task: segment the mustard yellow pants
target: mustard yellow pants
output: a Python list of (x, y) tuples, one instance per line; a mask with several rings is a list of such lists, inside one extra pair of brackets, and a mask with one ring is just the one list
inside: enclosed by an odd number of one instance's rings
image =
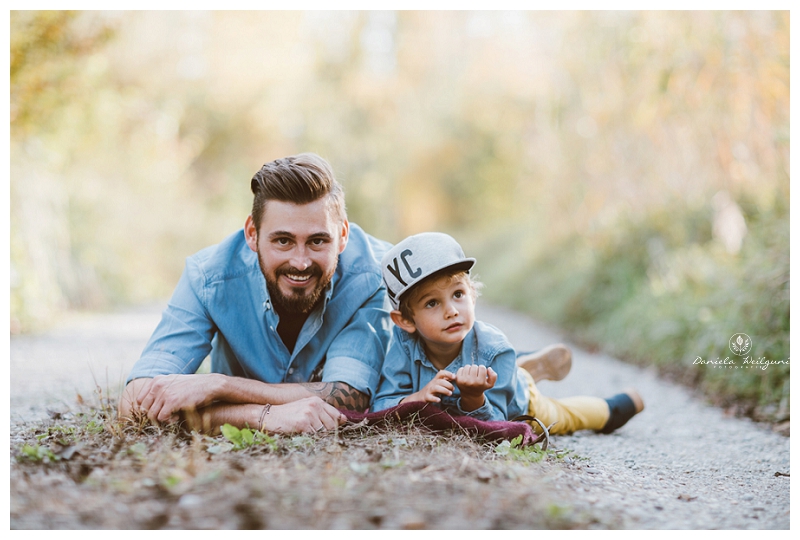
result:
[[(528, 415), (538, 418), (546, 427), (554, 422), (558, 422), (550, 429), (550, 434), (568, 434), (582, 429), (602, 430), (609, 418), (610, 412), (608, 404), (604, 399), (590, 396), (579, 396), (557, 399), (545, 397), (537, 388), (531, 375), (523, 369), (518, 368), (518, 375), (527, 381), (527, 387), (529, 400)], [(537, 434), (542, 432), (541, 427), (535, 421), (529, 421)]]

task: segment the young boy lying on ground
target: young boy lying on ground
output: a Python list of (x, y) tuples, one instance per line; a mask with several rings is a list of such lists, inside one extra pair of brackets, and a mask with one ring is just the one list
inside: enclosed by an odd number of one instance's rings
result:
[[(535, 417), (548, 426), (553, 424), (550, 434), (567, 434), (584, 428), (610, 434), (644, 408), (641, 396), (633, 389), (607, 399), (585, 396), (557, 399), (548, 398), (540, 393), (530, 372), (542, 373), (536, 362), (520, 362), (526, 369), (517, 365), (517, 355), (503, 333), (493, 326), (475, 320), (474, 310), (480, 284), (469, 275), (476, 259), (466, 258), (459, 244), (451, 237), (442, 233), (423, 233), (406, 238), (386, 254), (381, 263), (384, 282), (393, 308), (391, 317), (395, 324), (391, 345), (384, 362), (380, 383), (370, 409), (377, 412), (407, 401), (437, 402), (447, 412), (455, 416), (470, 416), (482, 420), (511, 420), (524, 415)], [(536, 423), (532, 423), (534, 430), (542, 431)]]

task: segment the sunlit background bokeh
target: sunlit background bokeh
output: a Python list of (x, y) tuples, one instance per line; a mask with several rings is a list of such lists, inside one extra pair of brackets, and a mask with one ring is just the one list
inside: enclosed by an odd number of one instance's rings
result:
[(789, 356), (789, 12), (471, 12), (467, 11), (11, 12), (11, 254), (10, 293), (12, 334), (45, 328), (71, 309), (100, 310), (167, 299), (181, 272), (185, 257), (241, 228), (250, 207), (249, 179), (266, 161), (309, 150), (327, 158), (345, 187), (350, 220), (392, 243), (411, 233), (436, 229), (452, 233), (477, 260), (486, 300), (514, 307), (570, 331), (578, 341), (700, 385), (712, 395), (747, 400), (764, 418), (788, 417), (788, 367), (724, 375), (690, 363), (695, 356), (724, 357), (730, 335), (740, 331), (752, 336), (758, 355), (777, 360)]

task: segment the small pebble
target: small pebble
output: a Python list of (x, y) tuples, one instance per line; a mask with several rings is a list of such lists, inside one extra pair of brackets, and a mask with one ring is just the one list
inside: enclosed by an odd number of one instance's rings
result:
[(193, 494), (186, 494), (181, 496), (178, 502), (179, 507), (187, 508), (196, 507), (202, 505), (202, 499), (200, 496)]

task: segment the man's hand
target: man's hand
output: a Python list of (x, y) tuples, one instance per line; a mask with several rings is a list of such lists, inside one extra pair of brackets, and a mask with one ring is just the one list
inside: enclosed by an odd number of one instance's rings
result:
[(444, 395), (448, 396), (452, 395), (454, 388), (452, 381), (456, 378), (451, 372), (444, 370), (440, 370), (433, 379), (420, 390), (404, 398), (401, 402), (409, 402), (418, 401), (440, 403), (441, 399), (438, 395)]
[(264, 406), (257, 404), (272, 403), (272, 408), (264, 421), (268, 431), (285, 432), (311, 432), (320, 429), (331, 429), (347, 419), (335, 407), (364, 411), (369, 405), (369, 396), (344, 383), (268, 384), (263, 382), (218, 374), (173, 374), (132, 380), (125, 388), (119, 403), (119, 418), (132, 417), (136, 411), (142, 411), (153, 423), (174, 423), (183, 419), (190, 429), (211, 433), (227, 422), (242, 427), (248, 425), (255, 428)]
[[(259, 429), (263, 428), (269, 433), (308, 433), (333, 429), (345, 422), (347, 418), (333, 407), (317, 397), (309, 397), (281, 405), (273, 405), (263, 417), (264, 405), (258, 404), (245, 404), (215, 403), (199, 410), (185, 409), (180, 412), (185, 427), (189, 430), (216, 435), (220, 432), (219, 427), (225, 424), (229, 424), (242, 428)], [(258, 424), (263, 420), (263, 425)]]
[(183, 410), (196, 410), (210, 404), (220, 396), (224, 382), (223, 376), (218, 374), (196, 374), (186, 375), (174, 374), (172, 375), (160, 375), (139, 384), (134, 397), (133, 408), (137, 407), (146, 413), (149, 419), (154, 422), (177, 422), (180, 418), (179, 412)]
[(262, 428), (271, 433), (310, 433), (325, 430), (331, 430), (346, 422), (347, 418), (335, 408), (318, 397), (313, 396), (285, 404), (272, 406), (265, 417), (263, 426), (256, 426), (257, 430)]
[(460, 367), (455, 376), (455, 383), (459, 388), (461, 395), (461, 409), (468, 412), (480, 408), (485, 402), (484, 392), (492, 388), (497, 380), (497, 374), (492, 368), (481, 365), (469, 365)]

